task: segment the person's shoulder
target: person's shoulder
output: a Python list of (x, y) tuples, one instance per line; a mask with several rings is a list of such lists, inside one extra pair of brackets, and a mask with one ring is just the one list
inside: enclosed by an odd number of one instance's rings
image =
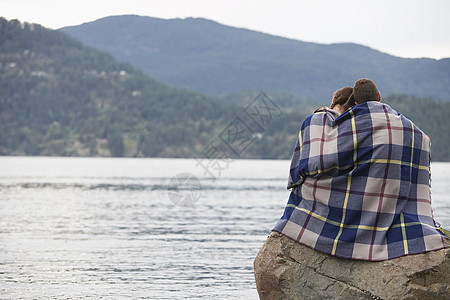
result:
[(326, 106), (324, 106), (316, 109), (313, 114), (327, 114), (332, 117), (335, 118), (339, 116), (340, 114), (340, 113)]
[(396, 115), (400, 114), (388, 104), (383, 102), (375, 101), (369, 101), (360, 105), (363, 106), (364, 106), (370, 109), (371, 110), (382, 111), (387, 113), (398, 114)]
[(396, 110), (392, 108), (389, 104), (381, 102), (375, 101), (369, 101), (364, 103), (356, 105), (352, 107), (352, 111), (355, 115), (370, 114), (379, 113), (396, 115), (400, 115)]
[(318, 107), (314, 112), (315, 113), (313, 114), (322, 112), (328, 107), (323, 106), (322, 107)]
[(320, 107), (314, 111), (314, 113), (306, 117), (303, 122), (301, 128), (303, 129), (311, 125), (314, 125), (321, 126), (325, 124), (334, 124), (334, 120), (339, 116), (339, 113), (327, 107)]
[(326, 106), (324, 106), (317, 108), (314, 112), (314, 114), (319, 113), (324, 113), (328, 111), (329, 109), (330, 111), (330, 108)]
[(383, 106), (379, 102), (371, 101), (372, 102), (367, 102), (355, 105), (351, 107), (346, 110), (337, 118), (336, 119), (336, 124), (340, 124), (349, 120), (355, 118), (360, 118), (364, 117), (364, 118), (371, 114), (383, 112)]

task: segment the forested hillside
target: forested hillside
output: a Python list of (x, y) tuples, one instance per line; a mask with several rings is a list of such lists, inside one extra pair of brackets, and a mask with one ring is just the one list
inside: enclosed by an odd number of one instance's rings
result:
[(393, 56), (356, 44), (336, 44), (326, 45), (293, 40), (244, 29), (227, 26), (209, 20), (196, 18), (178, 19), (162, 19), (129, 15), (103, 18), (96, 21), (61, 29), (65, 32), (91, 46), (111, 54), (120, 61), (127, 62), (159, 81), (175, 86), (216, 96), (248, 90), (264, 90), (269, 93), (284, 92), (316, 102), (328, 101), (331, 92), (343, 86), (352, 86), (357, 79), (364, 77), (373, 79), (379, 87), (383, 95), (398, 93), (423, 97), (431, 97), (438, 101), (450, 101), (450, 58), (440, 60), (428, 59), (407, 59)]
[[(283, 92), (266, 95), (255, 92), (242, 92), (225, 96), (219, 100), (196, 93), (167, 86), (156, 81), (127, 64), (118, 62), (109, 55), (85, 46), (80, 42), (59, 31), (49, 30), (38, 25), (0, 19), (0, 155), (121, 156), (156, 157), (199, 157), (222, 158), (223, 153), (232, 158), (290, 158), (302, 120), (315, 109), (318, 104), (307, 102), (305, 98)], [(387, 102), (411, 119), (431, 137), (433, 161), (450, 161), (450, 138), (446, 121), (450, 119), (450, 111), (448, 105), (428, 99), (399, 95), (383, 97), (383, 101)], [(323, 104), (329, 103), (333, 89), (329, 88)]]
[(177, 157), (190, 156), (213, 136), (215, 129), (224, 124), (235, 114), (232, 107), (195, 93), (169, 87), (156, 82), (126, 64), (116, 62), (111, 56), (84, 46), (78, 41), (61, 32), (46, 29), (38, 25), (0, 19), (0, 154), (52, 155), (159, 156)]

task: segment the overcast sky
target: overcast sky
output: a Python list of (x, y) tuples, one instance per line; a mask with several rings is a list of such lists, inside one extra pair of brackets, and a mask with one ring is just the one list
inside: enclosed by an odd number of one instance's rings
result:
[(361, 44), (394, 55), (404, 57), (427, 57), (439, 59), (450, 56), (450, 0), (307, 0), (145, 0), (129, 0), (123, 1), (103, 0), (0, 0), (0, 15), (8, 19), (15, 19), (39, 24), (52, 29), (89, 22), (106, 16), (128, 14), (165, 18), (203, 17), (227, 25), (255, 30), (299, 40), (329, 44), (333, 43), (350, 42)]

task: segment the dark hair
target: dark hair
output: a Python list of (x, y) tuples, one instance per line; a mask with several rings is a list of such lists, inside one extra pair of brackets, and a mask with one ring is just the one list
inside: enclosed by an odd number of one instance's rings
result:
[(356, 105), (355, 100), (353, 92), (348, 98), (346, 103), (343, 105), (342, 105), (344, 110), (345, 110)]
[(330, 107), (332, 109), (335, 105), (339, 105), (343, 106), (347, 101), (349, 97), (352, 93), (353, 92), (353, 88), (349, 87), (344, 87), (334, 92), (333, 102), (332, 103)]
[(360, 79), (355, 82), (353, 89), (353, 93), (354, 101), (359, 103), (364, 103), (368, 101), (378, 101), (379, 99), (379, 93), (377, 87), (373, 81), (369, 79), (365, 78), (364, 79)]

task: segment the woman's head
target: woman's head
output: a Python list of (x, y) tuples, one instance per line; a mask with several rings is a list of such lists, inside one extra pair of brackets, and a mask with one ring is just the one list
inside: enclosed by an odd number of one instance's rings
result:
[(335, 110), (341, 113), (347, 109), (346, 105), (349, 98), (352, 94), (353, 92), (353, 88), (349, 87), (344, 87), (334, 92), (333, 97), (332, 104), (331, 102), (330, 108)]

